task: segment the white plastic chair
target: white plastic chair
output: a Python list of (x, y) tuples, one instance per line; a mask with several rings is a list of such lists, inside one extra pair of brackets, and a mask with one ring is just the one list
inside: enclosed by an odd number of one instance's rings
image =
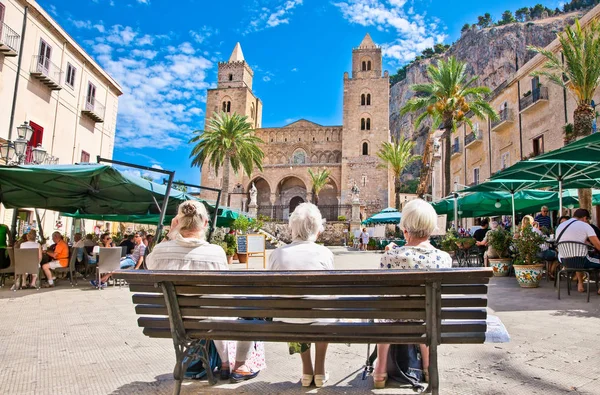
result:
[(41, 281), (41, 270), (40, 265), (39, 250), (36, 248), (28, 249), (14, 248), (15, 267), (14, 271), (15, 275), (15, 279), (19, 275), (33, 274), (37, 274), (36, 288), (39, 289), (38, 285)]
[(122, 247), (116, 247), (108, 248), (100, 247), (99, 252), (98, 263), (96, 269), (97, 278), (99, 287), (97, 288), (102, 290), (101, 283), (101, 273), (110, 273), (116, 270), (120, 270), (120, 266)]

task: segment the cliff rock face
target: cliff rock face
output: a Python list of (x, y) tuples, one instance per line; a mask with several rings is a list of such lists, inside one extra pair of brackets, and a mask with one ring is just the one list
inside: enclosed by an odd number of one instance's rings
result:
[[(521, 66), (535, 56), (535, 52), (527, 50), (527, 46), (531, 45), (545, 47), (555, 39), (557, 33), (563, 30), (565, 26), (573, 23), (576, 17), (580, 17), (582, 13), (572, 13), (524, 23), (515, 23), (507, 25), (479, 30), (471, 30), (463, 33), (460, 39), (442, 56), (446, 57), (453, 56), (460, 60), (468, 63), (468, 76), (479, 76), (478, 85), (486, 86), (493, 90), (509, 78), (516, 70), (516, 63)], [(418, 154), (422, 154), (429, 128), (424, 126), (418, 131), (414, 130), (413, 124), (416, 117), (411, 113), (401, 117), (399, 110), (413, 95), (410, 85), (428, 82), (426, 72), (427, 67), (438, 58), (434, 57), (415, 62), (408, 68), (406, 78), (393, 86), (390, 92), (390, 131), (392, 136), (404, 136), (417, 141), (416, 149)], [(420, 162), (409, 168), (405, 178), (418, 177)]]

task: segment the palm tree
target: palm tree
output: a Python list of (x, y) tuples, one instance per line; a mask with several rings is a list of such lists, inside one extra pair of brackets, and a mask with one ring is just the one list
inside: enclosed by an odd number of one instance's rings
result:
[[(546, 76), (551, 82), (568, 90), (576, 100), (577, 106), (574, 111), (573, 132), (573, 137), (586, 136), (593, 132), (593, 121), (596, 115), (595, 110), (591, 105), (594, 94), (600, 83), (600, 22), (593, 21), (584, 29), (577, 19), (574, 25), (566, 27), (564, 33), (557, 35), (562, 48), (562, 58), (551, 51), (538, 47), (530, 47), (528, 48), (542, 54), (547, 60), (542, 70), (531, 74), (535, 76)], [(579, 190), (580, 207), (591, 210), (591, 189)]]
[(324, 169), (320, 171), (314, 173), (311, 169), (307, 169), (310, 176), (312, 184), (313, 198), (314, 203), (318, 206), (318, 196), (321, 190), (326, 187), (329, 180), (329, 177), (331, 173), (330, 170)]
[(421, 112), (415, 122), (416, 130), (426, 118), (430, 118), (432, 122), (431, 130), (435, 130), (440, 126), (444, 131), (442, 137), (444, 141), (444, 192), (446, 196), (450, 194), (451, 150), (451, 133), (455, 131), (459, 123), (463, 122), (473, 127), (471, 119), (467, 114), (471, 113), (476, 117), (483, 119), (487, 117), (493, 120), (498, 120), (498, 114), (485, 99), (486, 95), (490, 93), (490, 88), (473, 86), (479, 77), (468, 78), (466, 74), (466, 63), (458, 61), (455, 57), (451, 57), (447, 60), (440, 59), (436, 65), (430, 64), (427, 70), (429, 83), (412, 85), (411, 89), (417, 94), (405, 104), (400, 111), (402, 115), (412, 112)]
[(401, 137), (400, 139), (392, 141), (391, 143), (385, 141), (376, 155), (384, 162), (379, 165), (380, 168), (386, 168), (391, 167), (394, 175), (395, 197), (395, 205), (396, 209), (400, 210), (400, 177), (405, 168), (415, 161), (419, 160), (421, 156), (412, 154), (416, 142), (414, 142)]
[(182, 180), (175, 180), (173, 184), (173, 188), (182, 192), (187, 193), (188, 191), (188, 187), (185, 185), (181, 185), (186, 183)]
[(221, 167), (223, 167), (222, 194), (222, 201), (224, 205), (228, 205), (228, 197), (230, 173), (230, 166), (237, 175), (241, 167), (250, 178), (254, 165), (262, 172), (262, 162), (264, 154), (259, 145), (263, 141), (254, 135), (254, 131), (246, 116), (242, 116), (235, 113), (231, 115), (220, 111), (211, 118), (205, 131), (199, 130), (194, 132), (195, 136), (188, 141), (195, 144), (190, 155), (192, 166), (202, 168), (207, 162), (217, 175)]

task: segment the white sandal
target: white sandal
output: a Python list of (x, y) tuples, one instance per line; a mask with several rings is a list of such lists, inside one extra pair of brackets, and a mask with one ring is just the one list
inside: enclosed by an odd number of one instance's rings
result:
[(312, 384), (314, 375), (309, 374), (303, 374), (301, 379), (302, 387), (308, 387)]
[(328, 372), (324, 375), (315, 375), (314, 378), (315, 386), (318, 388), (322, 387), (324, 383), (326, 383), (329, 379), (329, 374)]

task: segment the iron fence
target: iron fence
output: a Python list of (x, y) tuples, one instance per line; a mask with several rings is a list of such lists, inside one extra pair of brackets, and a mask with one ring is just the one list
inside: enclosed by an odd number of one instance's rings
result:
[[(341, 217), (345, 217), (346, 220), (350, 220), (352, 207), (351, 205), (317, 205), (321, 213), (322, 217), (328, 221), (337, 221)], [(260, 216), (269, 218), (276, 221), (284, 221), (288, 219), (290, 214), (291, 214), (289, 205), (259, 205), (257, 209), (257, 214)]]

